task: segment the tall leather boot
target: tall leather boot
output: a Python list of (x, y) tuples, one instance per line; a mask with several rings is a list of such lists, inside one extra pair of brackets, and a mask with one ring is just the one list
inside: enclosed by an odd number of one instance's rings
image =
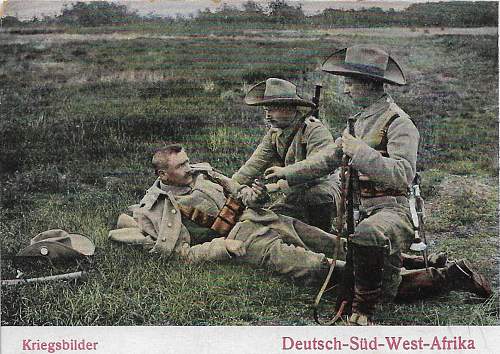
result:
[(379, 302), (382, 294), (382, 279), (385, 249), (381, 247), (376, 247), (353, 245), (354, 286), (354, 294), (352, 302), (352, 313), (347, 322), (352, 325), (367, 325), (371, 324), (372, 319), (376, 306)]
[(432, 268), (409, 271), (402, 274), (402, 281), (398, 289), (396, 300), (410, 300), (421, 299), (449, 291), (456, 290), (471, 292), (486, 299), (492, 295), (491, 285), (484, 276), (472, 270), (472, 269), (466, 260), (460, 260), (449, 264), (446, 268)]
[(343, 274), (341, 283), (339, 285), (339, 289), (336, 301), (336, 305), (335, 307), (337, 313), (343, 304), (344, 308), (342, 314), (346, 315), (350, 315), (352, 306), (354, 287), (354, 278), (353, 259), (353, 255), (352, 244), (348, 241), (346, 256), (346, 261), (343, 270)]

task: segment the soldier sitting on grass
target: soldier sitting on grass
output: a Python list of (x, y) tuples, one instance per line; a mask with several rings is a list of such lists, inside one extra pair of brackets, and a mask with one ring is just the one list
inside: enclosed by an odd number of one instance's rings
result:
[[(138, 205), (130, 206), (133, 216), (120, 215), (116, 230), (110, 231), (109, 238), (114, 241), (142, 246), (150, 251), (191, 263), (206, 261), (231, 261), (265, 268), (306, 283), (316, 283), (324, 279), (329, 269), (330, 259), (326, 257), (335, 251), (335, 236), (293, 218), (277, 214), (270, 210), (258, 207), (259, 199), (263, 197), (261, 189), (248, 194), (248, 186), (243, 186), (218, 172), (206, 163), (191, 165), (184, 149), (178, 145), (171, 145), (155, 153), (152, 160), (157, 179)], [(445, 289), (470, 291), (486, 298), (491, 294), (488, 282), (480, 275), (471, 271), (464, 260), (447, 264), (440, 268), (430, 267), (433, 282), (416, 286), (411, 277), (406, 282), (404, 273), (398, 294), (403, 299), (436, 293)], [(344, 262), (337, 261), (333, 280), (342, 279)], [(339, 249), (341, 257), (346, 256)], [(422, 258), (418, 264), (424, 264)]]
[[(248, 160), (232, 177), (237, 183), (251, 185), (255, 178), (260, 178), (263, 174), (268, 178), (272, 178), (277, 172), (286, 176), (288, 180), (293, 180), (297, 176), (308, 174), (310, 167), (308, 163), (310, 156), (320, 152), (334, 140), (327, 127), (318, 119), (310, 115), (316, 104), (299, 96), (295, 85), (288, 81), (275, 78), (270, 78), (251, 88), (245, 98), (245, 103), (252, 106), (260, 106), (264, 107), (267, 123), (271, 126), (259, 145)], [(287, 188), (285, 178), (281, 179), (276, 185), (286, 192), (269, 208), (277, 213), (294, 217), (306, 223), (330, 232), (332, 219), (335, 215), (336, 207), (335, 202), (340, 197), (338, 176), (332, 175), (325, 175), (292, 188)]]

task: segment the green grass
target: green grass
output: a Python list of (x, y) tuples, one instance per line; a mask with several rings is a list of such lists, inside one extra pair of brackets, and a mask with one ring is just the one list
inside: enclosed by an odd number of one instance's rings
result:
[[(96, 38), (35, 41), (19, 44), (9, 42), (9, 37), (0, 44), (1, 154), (0, 224), (2, 279), (15, 276), (15, 265), (10, 258), (41, 230), (60, 228), (89, 235), (98, 246), (89, 280), (78, 283), (53, 283), (2, 289), (2, 325), (118, 325), (149, 324), (196, 325), (267, 324), (296, 325), (313, 324), (310, 307), (317, 288), (299, 286), (266, 271), (233, 264), (209, 264), (189, 266), (154, 257), (140, 250), (111, 244), (106, 238), (119, 213), (138, 200), (154, 179), (149, 164), (153, 150), (171, 142), (182, 142), (195, 162), (208, 161), (226, 174), (232, 174), (252, 152), (264, 132), (261, 109), (244, 106), (242, 99), (249, 86), (272, 75), (290, 79), (305, 87), (302, 93), (311, 96), (316, 78), (324, 82), (320, 115), (337, 137), (353, 107), (341, 93), (341, 80), (313, 70), (334, 50), (355, 43), (373, 43), (388, 47), (406, 70), (410, 86), (389, 89), (400, 106), (412, 116), (421, 134), (419, 169), (424, 171), (423, 191), (429, 206), (428, 229), (432, 250), (444, 250), (456, 258), (466, 257), (498, 286), (497, 209), (498, 66), (497, 36), (432, 36), (419, 38), (355, 36), (319, 37), (314, 30), (287, 34), (273, 31), (273, 41), (268, 41), (264, 32), (243, 35), (220, 27), (143, 27), (66, 29), (74, 33), (102, 34), (116, 31), (142, 34), (143, 38), (129, 39)], [(466, 294), (453, 293), (438, 299), (408, 304), (386, 304), (377, 315), (378, 323), (392, 325), (420, 324), (441, 325), (498, 324), (498, 302), (495, 298), (482, 305)], [(29, 276), (73, 270), (75, 266), (23, 265), (23, 269)], [(214, 37), (200, 38), (195, 35), (212, 33)], [(174, 39), (158, 35), (184, 35)]]

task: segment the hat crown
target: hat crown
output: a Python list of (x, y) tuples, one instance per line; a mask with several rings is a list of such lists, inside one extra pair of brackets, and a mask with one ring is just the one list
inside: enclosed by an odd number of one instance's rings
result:
[(379, 48), (372, 46), (367, 46), (359, 45), (347, 48), (345, 58), (345, 63), (351, 66), (363, 68), (374, 73), (378, 73), (382, 74), (386, 71), (388, 63), (389, 57), (388, 53)]
[(315, 104), (311, 101), (303, 98), (297, 94), (297, 86), (291, 82), (286, 80), (275, 78), (268, 78), (267, 80), (260, 82), (252, 87), (247, 93), (244, 99), (245, 103), (249, 105), (256, 106), (287, 105), (294, 106), (315, 107)]
[(297, 87), (292, 83), (286, 80), (274, 78), (268, 78), (266, 82), (264, 94), (264, 99), (287, 98), (293, 98), (297, 97)]

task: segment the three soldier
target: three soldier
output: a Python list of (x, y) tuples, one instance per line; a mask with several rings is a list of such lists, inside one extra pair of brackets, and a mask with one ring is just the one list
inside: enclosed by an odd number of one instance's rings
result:
[[(486, 298), (492, 292), (486, 279), (471, 270), (465, 261), (451, 262), (438, 262), (427, 269), (405, 270), (403, 252), (412, 242), (414, 233), (406, 190), (415, 177), (419, 133), (410, 118), (384, 90), (384, 84), (406, 85), (404, 73), (394, 59), (381, 49), (369, 46), (353, 46), (333, 53), (321, 66), (325, 72), (345, 77), (345, 92), (360, 110), (354, 117), (354, 135), (347, 130), (335, 142), (327, 128), (318, 120), (301, 109), (314, 109), (314, 104), (298, 95), (295, 85), (285, 80), (271, 78), (254, 86), (245, 97), (246, 104), (265, 107), (266, 118), (271, 127), (249, 160), (229, 179), (206, 165), (190, 166), (185, 152), (179, 147), (158, 153), (153, 160), (158, 179), (148, 191), (139, 205), (133, 208), (133, 218), (121, 215), (117, 230), (110, 232), (110, 238), (121, 242), (140, 243), (154, 251), (177, 255), (189, 261), (232, 259), (266, 267), (295, 278), (315, 280), (326, 274), (330, 261), (325, 255), (335, 250), (334, 236), (307, 224), (329, 231), (339, 198), (339, 182), (331, 175), (341, 164), (342, 154), (348, 155), (359, 174), (358, 192), (360, 217), (354, 233), (348, 236), (346, 263), (339, 262), (335, 279), (343, 279), (338, 304), (345, 303), (350, 310), (349, 323), (359, 325), (371, 324), (376, 305), (383, 300), (420, 297), (450, 289), (471, 291)], [(265, 192), (281, 191), (285, 195), (268, 210), (256, 206)], [(254, 180), (263, 174), (278, 181), (263, 188), (261, 183)], [(223, 230), (215, 226), (218, 220), (226, 224)]]

